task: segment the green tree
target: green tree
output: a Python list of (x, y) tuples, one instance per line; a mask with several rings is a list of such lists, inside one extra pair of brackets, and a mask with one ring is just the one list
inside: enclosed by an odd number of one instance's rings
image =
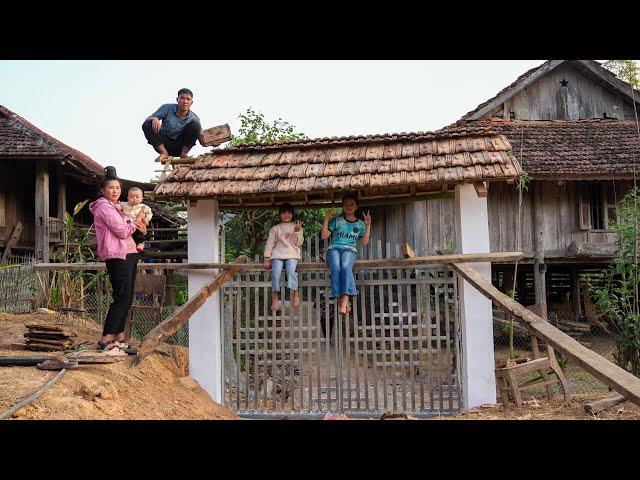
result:
[[(229, 261), (241, 254), (247, 255), (251, 258), (256, 255), (262, 255), (269, 230), (274, 225), (280, 222), (278, 211), (276, 207), (268, 210), (245, 210), (239, 213), (225, 213), (223, 217), (225, 221), (226, 259)], [(308, 138), (304, 133), (298, 132), (295, 126), (279, 118), (270, 123), (266, 121), (264, 115), (249, 108), (238, 116), (241, 122), (239, 134), (232, 137), (229, 146), (301, 140)], [(305, 238), (316, 235), (320, 230), (325, 209), (300, 208), (296, 208), (295, 218), (302, 221), (305, 233)]]

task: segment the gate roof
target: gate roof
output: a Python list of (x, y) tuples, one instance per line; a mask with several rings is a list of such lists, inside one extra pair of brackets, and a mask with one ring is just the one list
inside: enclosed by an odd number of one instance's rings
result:
[(157, 198), (216, 198), (222, 207), (248, 207), (270, 205), (285, 201), (297, 204), (324, 204), (332, 202), (336, 192), (355, 191), (361, 200), (377, 201), (387, 198), (418, 198), (441, 194), (457, 183), (470, 182), (512, 180), (522, 172), (517, 159), (510, 153), (511, 147), (507, 138), (495, 130), (487, 127), (464, 126), (431, 132), (424, 132), (310, 139), (287, 142), (241, 145), (236, 147), (217, 149), (196, 158), (194, 163), (178, 165), (165, 180), (157, 185), (155, 191)]

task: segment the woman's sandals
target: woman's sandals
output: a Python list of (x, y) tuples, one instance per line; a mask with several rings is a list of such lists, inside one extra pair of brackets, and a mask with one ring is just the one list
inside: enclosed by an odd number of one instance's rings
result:
[(99, 340), (98, 344), (98, 351), (101, 351), (108, 355), (114, 355), (137, 354), (137, 349), (131, 347), (127, 344), (122, 342), (114, 341), (109, 342), (105, 343)]

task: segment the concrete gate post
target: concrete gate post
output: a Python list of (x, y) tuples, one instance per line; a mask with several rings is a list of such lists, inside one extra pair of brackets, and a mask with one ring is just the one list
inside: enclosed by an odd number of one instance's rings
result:
[[(460, 283), (459, 294), (460, 298), (462, 342), (462, 383), (464, 402), (462, 407), (466, 410), (485, 403), (496, 403), (496, 391), (493, 334), (492, 303), (465, 280)], [(456, 237), (458, 253), (490, 253), (490, 244), (488, 218), (487, 197), (478, 197), (476, 190), (472, 184), (458, 184), (455, 191)], [(491, 263), (469, 263), (472, 267), (491, 281)]]
[[(198, 381), (204, 390), (208, 392), (214, 401), (222, 404), (224, 395), (223, 374), (223, 329), (220, 305), (220, 292), (215, 292), (191, 318), (189, 322), (189, 374)], [(219, 261), (218, 228), (219, 224), (218, 211), (218, 202), (214, 200), (198, 200), (197, 203), (192, 202), (188, 209), (188, 262), (193, 263), (214, 263)], [(190, 298), (219, 272), (218, 270), (188, 270), (188, 292)]]

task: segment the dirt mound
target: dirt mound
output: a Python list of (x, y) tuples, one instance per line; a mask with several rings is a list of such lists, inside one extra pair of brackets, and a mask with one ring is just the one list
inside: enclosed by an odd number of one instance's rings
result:
[[(67, 371), (57, 383), (41, 397), (31, 404), (15, 412), (12, 418), (27, 419), (234, 419), (239, 418), (234, 412), (214, 402), (193, 378), (188, 377), (188, 356), (186, 347), (167, 347), (167, 355), (152, 353), (134, 368), (129, 359), (112, 364), (83, 365)], [(6, 410), (44, 385), (56, 372), (41, 371), (33, 367), (0, 367), (0, 411)], [(18, 315), (0, 314), (0, 355), (25, 356), (47, 355), (47, 352), (31, 352), (23, 350), (16, 344), (22, 342), (26, 323), (54, 323), (49, 315)], [(78, 335), (78, 342), (86, 340), (94, 344), (101, 331), (97, 325), (85, 324), (71, 327)]]

